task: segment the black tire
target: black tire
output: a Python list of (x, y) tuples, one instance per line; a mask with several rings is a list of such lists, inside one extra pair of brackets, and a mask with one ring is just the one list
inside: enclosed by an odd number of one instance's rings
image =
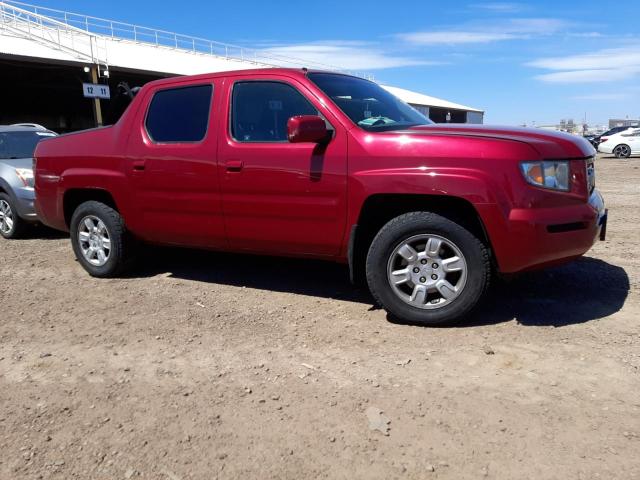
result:
[(10, 196), (5, 193), (0, 193), (0, 201), (5, 202), (9, 210), (8, 212), (12, 221), (11, 229), (5, 232), (3, 228), (0, 228), (0, 235), (6, 239), (15, 239), (22, 238), (29, 226), (28, 222), (19, 217), (17, 210)]
[[(78, 206), (72, 217), (70, 227), (71, 242), (76, 258), (86, 271), (93, 277), (104, 278), (116, 277), (130, 268), (135, 258), (136, 242), (127, 230), (123, 219), (117, 211), (102, 203), (95, 201), (87, 201)], [(80, 224), (89, 216), (94, 217), (102, 221), (106, 227), (110, 240), (110, 249), (106, 263), (100, 266), (94, 265), (87, 260), (83, 254), (80, 244), (79, 235)]]
[[(489, 251), (483, 243), (464, 227), (442, 216), (428, 212), (411, 212), (394, 218), (382, 227), (372, 242), (367, 256), (366, 269), (367, 282), (374, 298), (393, 317), (402, 322), (423, 325), (438, 325), (458, 321), (470, 313), (487, 291), (491, 276), (491, 267)], [(467, 266), (466, 281), (458, 296), (449, 303), (441, 307), (428, 310), (411, 305), (399, 297), (394, 291), (387, 277), (387, 265), (392, 254), (399, 245), (412, 237), (425, 234), (436, 235), (454, 244), (461, 251)]]
[[(613, 150), (615, 157), (621, 159), (625, 158), (629, 158), (631, 153), (631, 149), (628, 145), (624, 144), (621, 144), (616, 146)], [(625, 147), (627, 148), (622, 148)]]

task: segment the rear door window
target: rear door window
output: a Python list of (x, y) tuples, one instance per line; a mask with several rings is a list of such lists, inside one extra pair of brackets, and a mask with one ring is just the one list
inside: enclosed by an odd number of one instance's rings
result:
[(148, 110), (146, 121), (146, 129), (151, 139), (158, 143), (185, 143), (202, 141), (205, 137), (208, 127), (212, 93), (213, 89), (212, 85), (199, 85), (161, 90), (155, 93)]

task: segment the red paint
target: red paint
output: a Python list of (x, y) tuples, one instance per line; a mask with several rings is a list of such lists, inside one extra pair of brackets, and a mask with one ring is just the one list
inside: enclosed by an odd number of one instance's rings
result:
[[(597, 239), (599, 211), (587, 192), (585, 159), (596, 153), (588, 142), (578, 137), (532, 129), (462, 125), (437, 125), (412, 128), (403, 132), (369, 133), (355, 126), (300, 70), (268, 69), (203, 75), (162, 80), (145, 85), (117, 125), (44, 140), (37, 147), (36, 189), (38, 214), (45, 224), (67, 231), (63, 207), (64, 194), (72, 189), (93, 189), (109, 191), (132, 233), (146, 241), (226, 250), (326, 258), (345, 263), (347, 259), (349, 235), (367, 198), (376, 194), (409, 194), (451, 196), (466, 200), (474, 207), (485, 229), (501, 272), (514, 272), (583, 255)], [(229, 135), (229, 112), (231, 89), (235, 81), (260, 79), (287, 82), (303, 94), (335, 130), (329, 143), (239, 143)], [(157, 89), (210, 82), (214, 88), (208, 133), (203, 142), (191, 144), (154, 144), (143, 126), (148, 103)], [(569, 192), (550, 191), (527, 185), (519, 170), (520, 160), (571, 159), (572, 184)], [(561, 233), (548, 233), (548, 225), (583, 222), (584, 229)], [(296, 119), (289, 126), (300, 134), (317, 133), (318, 125)]]

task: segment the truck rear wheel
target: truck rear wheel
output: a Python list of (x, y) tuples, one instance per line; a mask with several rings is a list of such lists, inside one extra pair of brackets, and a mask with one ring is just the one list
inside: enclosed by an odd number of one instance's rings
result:
[(366, 270), (368, 285), (374, 297), (391, 315), (404, 322), (427, 325), (443, 324), (461, 319), (477, 305), (488, 287), (491, 273), (489, 253), (485, 245), (464, 227), (442, 216), (427, 212), (411, 212), (395, 218), (387, 223), (378, 233), (371, 245), (367, 257)]
[(92, 276), (102, 278), (114, 277), (126, 270), (133, 259), (133, 240), (127, 231), (123, 219), (117, 211), (102, 203), (94, 201), (88, 201), (81, 204), (75, 211), (72, 217), (70, 228), (72, 246), (77, 259), (88, 273)]

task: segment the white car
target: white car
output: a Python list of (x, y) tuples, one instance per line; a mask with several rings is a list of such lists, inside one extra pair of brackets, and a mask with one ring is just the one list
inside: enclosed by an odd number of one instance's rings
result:
[(613, 154), (618, 158), (627, 158), (631, 155), (640, 154), (640, 128), (637, 127), (631, 128), (608, 137), (602, 137), (601, 142), (598, 146), (598, 151), (602, 153)]

